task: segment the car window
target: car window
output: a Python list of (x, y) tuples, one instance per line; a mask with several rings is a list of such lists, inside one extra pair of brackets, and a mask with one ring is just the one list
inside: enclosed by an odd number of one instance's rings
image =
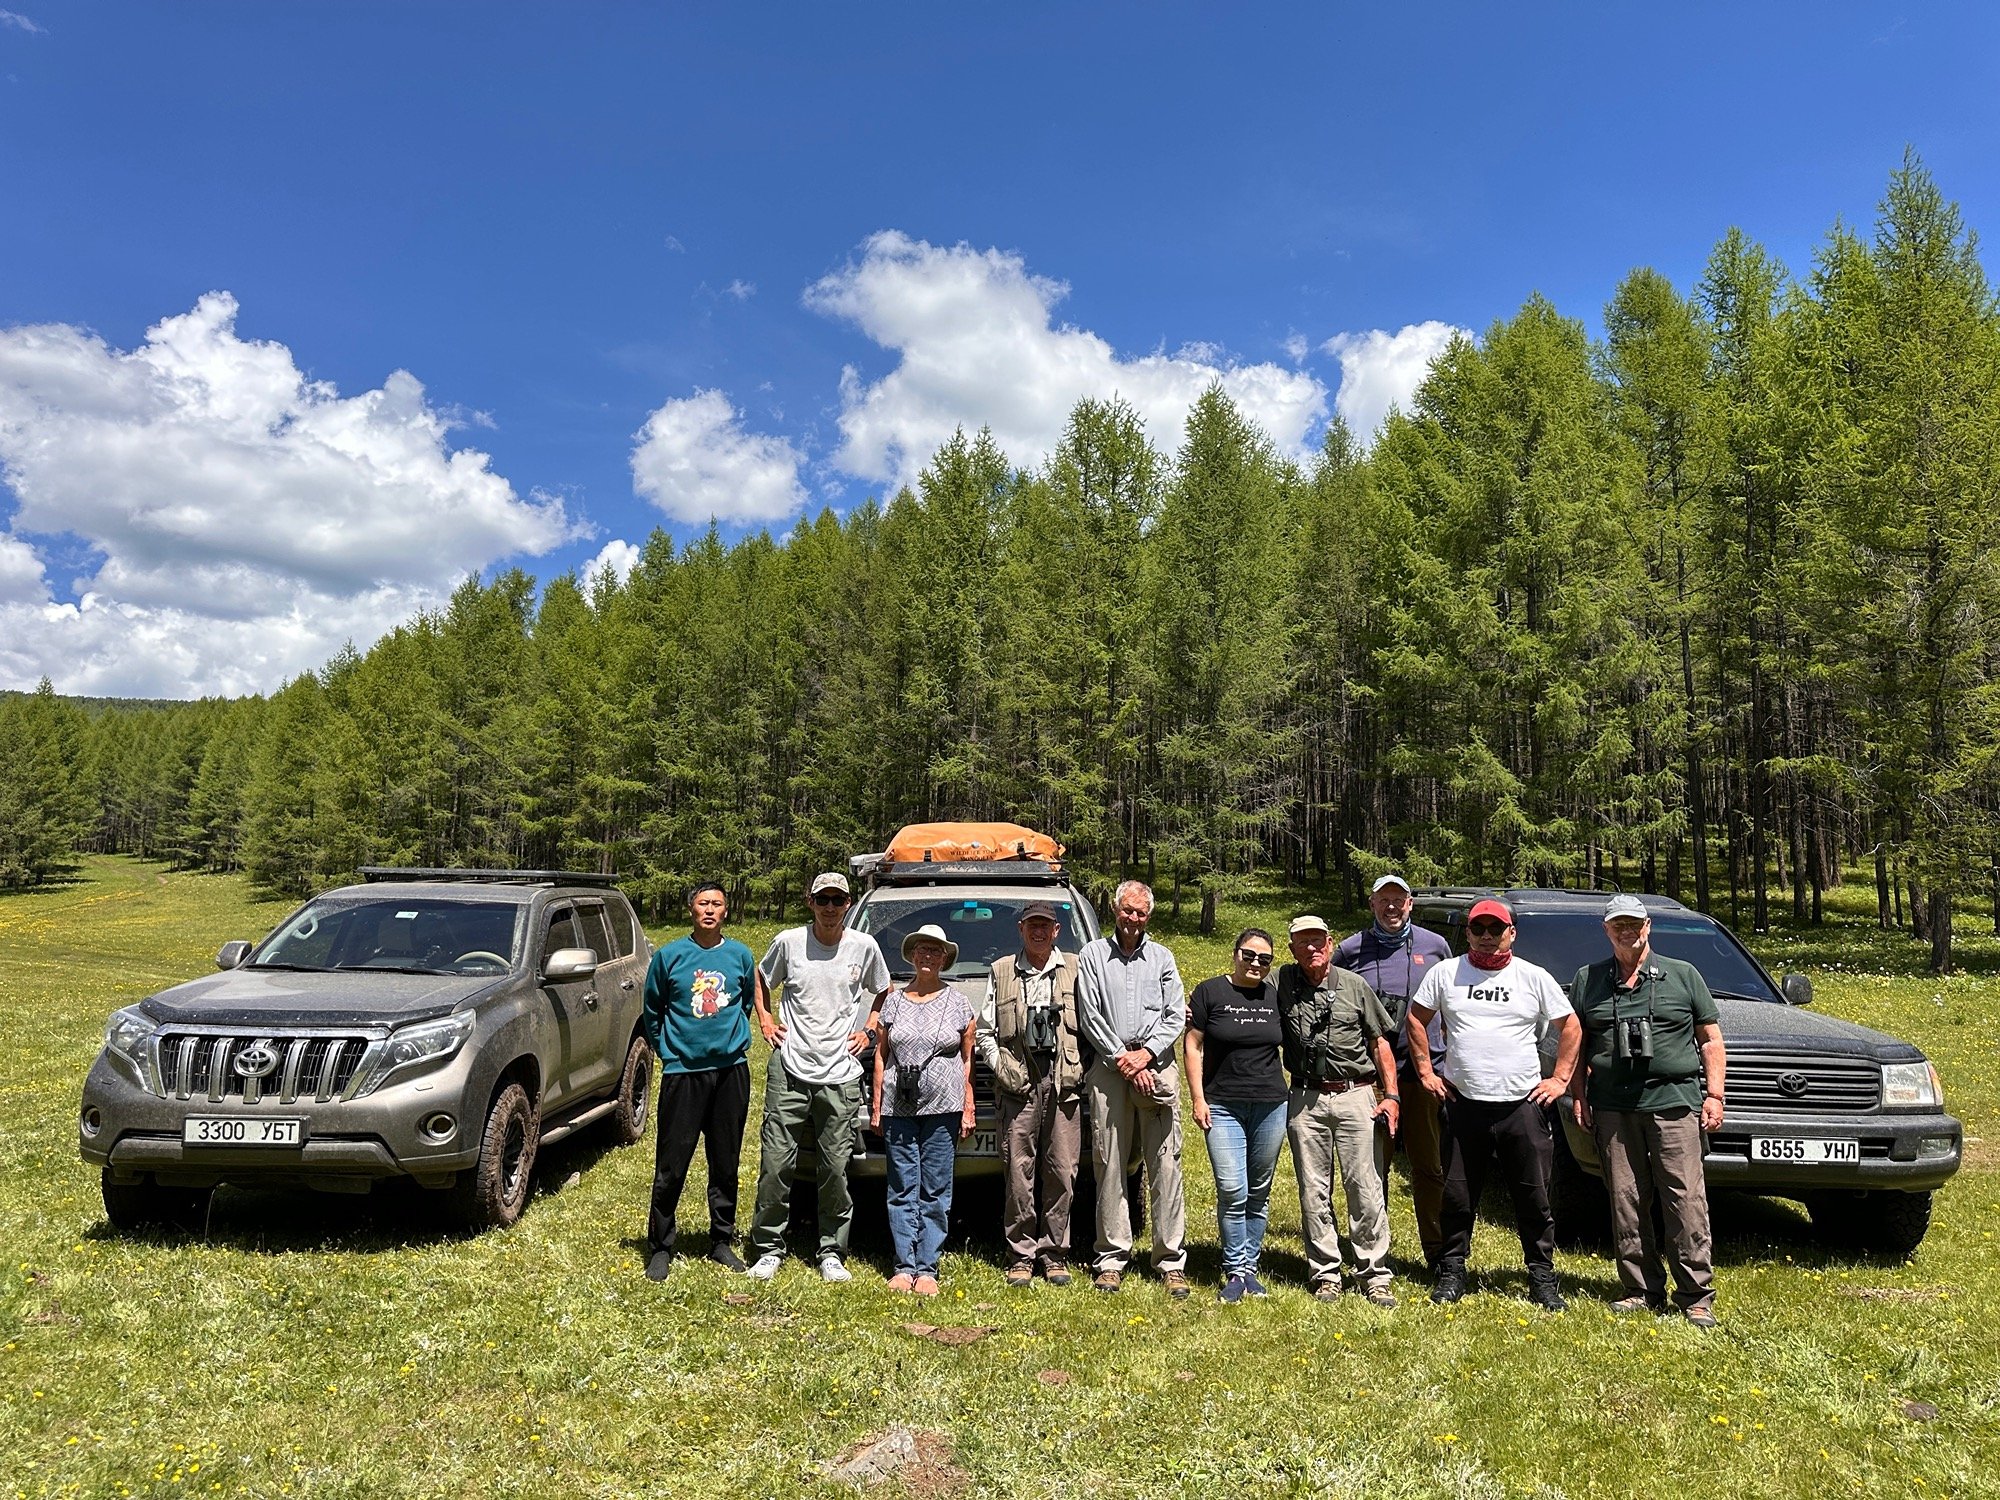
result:
[(954, 976), (985, 975), (997, 958), (1019, 950), (1018, 914), (1030, 903), (1047, 900), (1059, 913), (1058, 948), (1072, 956), (1091, 935), (1073, 903), (1044, 894), (1024, 893), (1017, 896), (962, 897), (946, 892), (926, 891), (920, 896), (872, 896), (854, 913), (853, 926), (876, 937), (892, 974), (907, 977), (912, 968), (901, 956), (901, 944), (908, 935), (928, 923), (940, 926), (959, 947), (958, 959), (948, 972)]
[(567, 906), (559, 909), (550, 916), (542, 951), (544, 963), (553, 954), (563, 949), (587, 946), (581, 937), (574, 911)]
[(588, 903), (579, 908), (584, 946), (590, 947), (596, 954), (600, 962), (607, 962), (617, 955), (611, 943), (602, 906), (596, 903)]
[[(1699, 914), (1660, 913), (1653, 916), (1651, 942), (1654, 952), (1694, 964), (1712, 991), (1726, 992), (1754, 1000), (1780, 1002), (1770, 983), (1725, 930)], [(1594, 912), (1535, 913), (1521, 912), (1514, 952), (1548, 970), (1561, 983), (1566, 986), (1579, 968), (1610, 955), (1601, 918)], [(1463, 927), (1449, 930), (1454, 947), (1463, 949)]]
[(251, 965), (303, 969), (405, 969), (444, 973), (481, 973), (508, 966), (513, 960), (520, 909), (515, 904), (403, 897), (321, 899), (310, 903), (263, 942), (250, 961)]
[(616, 956), (626, 956), (635, 952), (636, 925), (630, 908), (623, 898), (615, 896), (607, 899), (605, 908), (610, 921)]

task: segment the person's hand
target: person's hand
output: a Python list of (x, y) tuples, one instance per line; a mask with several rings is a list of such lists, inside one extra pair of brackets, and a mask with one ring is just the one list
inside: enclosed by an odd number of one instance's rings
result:
[(1400, 1116), (1400, 1100), (1384, 1096), (1378, 1102), (1373, 1112), (1374, 1117), (1383, 1121), (1392, 1137), (1396, 1134)]
[(1703, 1131), (1712, 1132), (1719, 1128), (1723, 1121), (1725, 1110), (1724, 1100), (1705, 1094), (1702, 1103), (1700, 1115), (1700, 1127)]
[(975, 1106), (969, 1098), (962, 1112), (960, 1139), (969, 1138), (975, 1129), (976, 1121), (976, 1115)]
[(868, 1050), (872, 1044), (870, 1033), (865, 1030), (858, 1030), (849, 1034), (847, 1041), (848, 1055), (858, 1057)]
[(1212, 1122), (1212, 1112), (1205, 1099), (1194, 1103), (1192, 1111), (1194, 1120), (1204, 1132), (1210, 1130)]
[(1138, 1084), (1140, 1074), (1148, 1070), (1151, 1060), (1150, 1053), (1141, 1048), (1132, 1048), (1120, 1053), (1116, 1059), (1116, 1066), (1128, 1083)]
[(760, 1030), (766, 1043), (774, 1048), (782, 1045), (787, 1035), (787, 1027), (771, 1019), (759, 1017)]
[(882, 1117), (879, 1100), (871, 1107), (869, 1128), (876, 1134), (880, 1134)]
[(1573, 1118), (1579, 1127), (1587, 1131), (1593, 1129), (1594, 1112), (1586, 1098), (1576, 1094), (1572, 1099)]
[(1444, 1077), (1433, 1070), (1421, 1076), (1420, 1081), (1425, 1090), (1438, 1100), (1448, 1102), (1451, 1096), (1449, 1084)]
[(1558, 1080), (1553, 1077), (1541, 1079), (1531, 1091), (1529, 1097), (1534, 1103), (1544, 1106), (1552, 1105), (1568, 1093), (1568, 1080)]
[(1154, 1076), (1150, 1069), (1142, 1069), (1130, 1079), (1130, 1087), (1136, 1092), (1150, 1096), (1154, 1089)]

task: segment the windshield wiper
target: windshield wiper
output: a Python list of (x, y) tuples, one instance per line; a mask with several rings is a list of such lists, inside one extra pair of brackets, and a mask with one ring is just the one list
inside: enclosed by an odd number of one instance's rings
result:
[(339, 965), (338, 972), (363, 972), (434, 976), (442, 975), (444, 971), (432, 967), (371, 964)]
[(1720, 989), (1711, 989), (1711, 994), (1717, 998), (1725, 998), (1744, 1001), (1752, 1003), (1776, 1003), (1773, 997), (1754, 995)]
[(322, 966), (272, 961), (259, 961), (240, 966), (249, 969), (263, 969), (299, 972), (331, 972)]

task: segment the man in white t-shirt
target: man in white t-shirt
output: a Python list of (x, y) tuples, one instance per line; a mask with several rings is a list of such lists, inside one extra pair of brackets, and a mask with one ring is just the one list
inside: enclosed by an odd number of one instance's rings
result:
[[(1529, 1279), (1529, 1300), (1552, 1313), (1565, 1309), (1553, 1264), (1554, 1230), (1548, 1188), (1553, 1158), (1553, 1124), (1549, 1107), (1566, 1093), (1580, 1051), (1581, 1029), (1564, 990), (1544, 969), (1511, 954), (1516, 933), (1511, 909), (1497, 899), (1482, 899), (1467, 913), (1467, 954), (1434, 965), (1413, 997), (1404, 1020), (1410, 1055), (1421, 1086), (1443, 1103), (1445, 1188), (1441, 1225), (1443, 1239), (1432, 1302), (1455, 1303), (1467, 1293), (1465, 1264), (1488, 1165), (1497, 1156), (1507, 1175)], [(1445, 1045), (1441, 1067), (1433, 1068), (1426, 1031), (1434, 1014), (1443, 1018)], [(1551, 1030), (1558, 1040), (1553, 1075), (1543, 1077), (1539, 1040)]]
[[(836, 871), (817, 875), (810, 885), (811, 924), (779, 933), (758, 967), (764, 981), (756, 1000), (757, 1025), (772, 1049), (767, 1067), (756, 1205), (749, 1245), (752, 1278), (772, 1280), (782, 1263), (799, 1147), (809, 1135), (816, 1145), (820, 1274), (830, 1283), (852, 1280), (844, 1261), (853, 1209), (847, 1174), (857, 1129), (863, 1088), (860, 1056), (875, 1044), (874, 1017), (891, 986), (887, 966), (875, 937), (845, 927), (852, 896), (847, 878)], [(774, 1016), (769, 1003), (782, 992), (781, 1020)]]

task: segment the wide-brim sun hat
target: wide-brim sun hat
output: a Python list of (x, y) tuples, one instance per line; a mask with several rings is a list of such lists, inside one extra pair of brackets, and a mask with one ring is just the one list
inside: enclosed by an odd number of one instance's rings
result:
[(931, 941), (942, 945), (946, 951), (946, 959), (943, 968), (949, 968), (955, 964), (959, 953), (958, 945), (947, 936), (941, 927), (935, 924), (927, 924), (906, 935), (901, 944), (901, 955), (907, 961), (914, 962), (911, 955), (912, 946), (921, 941)]

